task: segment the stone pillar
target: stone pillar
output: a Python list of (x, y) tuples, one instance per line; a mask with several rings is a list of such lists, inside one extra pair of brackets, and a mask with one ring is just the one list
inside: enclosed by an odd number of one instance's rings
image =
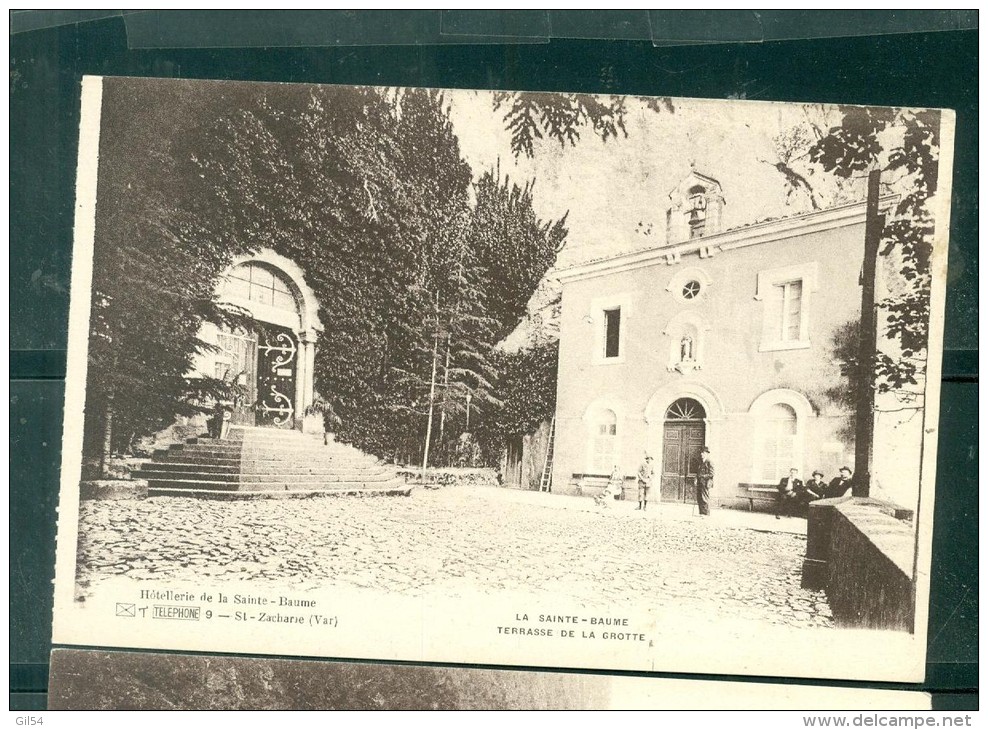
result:
[(314, 360), (316, 333), (310, 329), (298, 333), (299, 345), (297, 357), (295, 404), (295, 418), (296, 428), (301, 428), (301, 423), (306, 409), (312, 404), (314, 397)]
[(307, 330), (300, 335), (300, 376), (303, 372), (305, 376), (300, 378), (299, 399), (299, 407), (302, 411), (313, 403), (314, 397), (314, 364), (316, 333), (312, 330)]

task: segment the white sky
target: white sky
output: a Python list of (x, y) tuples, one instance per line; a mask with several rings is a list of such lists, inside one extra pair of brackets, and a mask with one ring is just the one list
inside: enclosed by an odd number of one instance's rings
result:
[[(477, 177), (500, 160), (500, 171), (521, 183), (535, 177), (535, 206), (540, 217), (554, 220), (568, 211), (569, 238), (557, 265), (563, 266), (603, 255), (664, 244), (667, 195), (685, 176), (694, 162), (697, 170), (720, 181), (726, 201), (723, 224), (726, 229), (762, 219), (803, 212), (809, 204), (801, 198), (792, 200), (801, 207), (787, 207), (782, 175), (764, 161), (776, 162), (772, 137), (805, 118), (805, 108), (817, 115), (819, 107), (763, 102), (673, 99), (675, 113), (650, 111), (636, 98), (628, 98), (627, 136), (603, 141), (586, 129), (575, 147), (561, 147), (554, 140), (537, 142), (535, 159), (513, 158), (502, 112), (493, 112), (491, 91), (448, 91), (452, 117), (465, 159), (471, 164)], [(654, 223), (651, 237), (636, 232), (639, 223)]]

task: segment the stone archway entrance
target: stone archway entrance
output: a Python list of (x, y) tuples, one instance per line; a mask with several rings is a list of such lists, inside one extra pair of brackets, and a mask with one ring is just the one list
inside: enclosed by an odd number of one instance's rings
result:
[(679, 398), (667, 408), (663, 425), (662, 458), (662, 469), (660, 487), (660, 497), (662, 501), (695, 503), (697, 472), (700, 460), (700, 452), (705, 444), (706, 434), (706, 413), (702, 405), (694, 398)]
[(316, 316), (317, 306), (312, 292), (306, 285), (299, 268), (289, 260), (266, 250), (232, 265), (221, 279), (217, 293), (220, 302), (253, 320), (251, 325), (232, 331), (228, 329), (219, 331), (215, 337), (219, 352), (216, 357), (214, 374), (240, 386), (240, 394), (235, 404), (232, 419), (233, 424), (282, 428), (300, 428), (305, 409), (313, 403), (313, 372), (316, 336), (322, 327)]

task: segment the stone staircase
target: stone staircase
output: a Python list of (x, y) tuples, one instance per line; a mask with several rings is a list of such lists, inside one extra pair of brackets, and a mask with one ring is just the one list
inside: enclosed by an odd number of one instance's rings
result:
[(135, 476), (148, 482), (148, 496), (190, 496), (221, 499), (287, 498), (323, 495), (352, 496), (409, 496), (411, 487), (396, 469), (350, 446), (333, 442), (324, 445), (321, 435), (317, 437), (290, 430), (233, 426), (226, 439), (196, 438), (157, 451)]

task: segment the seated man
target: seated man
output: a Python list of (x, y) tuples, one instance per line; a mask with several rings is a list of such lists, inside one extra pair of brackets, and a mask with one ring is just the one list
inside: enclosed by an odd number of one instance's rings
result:
[(831, 498), (836, 498), (844, 496), (853, 488), (852, 475), (852, 470), (846, 466), (842, 466), (839, 471), (839, 476), (834, 478), (831, 482), (826, 493), (826, 497)]
[(795, 498), (799, 517), (808, 518), (808, 508), (809, 504), (821, 498), (826, 494), (827, 486), (823, 479), (824, 475), (821, 471), (817, 470), (812, 473), (812, 478), (805, 483), (797, 481), (795, 489)]
[(804, 483), (800, 496), (805, 505), (811, 502), (824, 497), (827, 493), (828, 487), (825, 481), (823, 472), (819, 470), (815, 470), (812, 474), (812, 478)]
[(797, 477), (799, 469), (791, 468), (788, 477), (784, 477), (780, 482), (778, 486), (778, 496), (775, 519), (779, 519), (784, 511), (788, 516), (795, 516), (798, 511), (800, 503), (799, 493), (803, 488), (803, 482)]

